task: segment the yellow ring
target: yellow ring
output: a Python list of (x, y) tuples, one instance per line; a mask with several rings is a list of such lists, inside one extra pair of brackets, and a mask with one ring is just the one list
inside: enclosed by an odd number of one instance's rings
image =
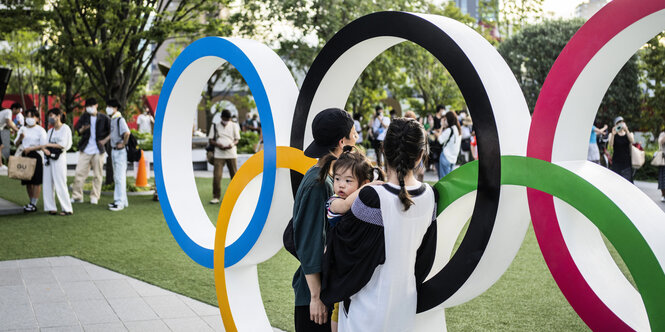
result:
[[(260, 151), (248, 159), (233, 177), (226, 191), (218, 214), (214, 246), (214, 274), (216, 290), (219, 307), (223, 322), (226, 331), (238, 331), (232, 316), (226, 288), (224, 263), (225, 243), (227, 231), (232, 211), (241, 193), (249, 182), (263, 171), (263, 151)], [(303, 174), (316, 163), (316, 160), (305, 156), (303, 151), (298, 149), (286, 146), (277, 146), (277, 168), (287, 168)]]

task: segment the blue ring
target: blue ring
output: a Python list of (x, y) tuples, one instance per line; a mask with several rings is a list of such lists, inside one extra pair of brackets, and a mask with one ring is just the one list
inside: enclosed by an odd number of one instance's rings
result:
[(174, 63), (166, 78), (161, 91), (157, 107), (155, 123), (154, 158), (156, 185), (163, 213), (174, 238), (187, 255), (196, 262), (205, 267), (214, 268), (214, 250), (205, 248), (196, 243), (185, 233), (173, 212), (163, 180), (162, 157), (162, 130), (166, 107), (174, 86), (187, 67), (198, 59), (209, 56), (219, 57), (227, 61), (237, 69), (248, 85), (254, 97), (262, 123), (264, 151), (263, 178), (257, 207), (248, 226), (237, 240), (225, 248), (225, 267), (229, 267), (237, 263), (246, 256), (258, 239), (267, 219), (272, 200), (276, 177), (276, 139), (271, 107), (262, 81), (254, 65), (238, 46), (226, 39), (218, 37), (206, 37), (196, 41), (183, 50)]

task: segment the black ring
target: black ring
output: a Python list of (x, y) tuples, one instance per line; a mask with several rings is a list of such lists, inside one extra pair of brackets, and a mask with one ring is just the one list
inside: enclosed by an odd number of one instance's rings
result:
[[(472, 115), (477, 131), (479, 162), (477, 195), (471, 220), (464, 239), (454, 255), (441, 271), (419, 287), (417, 312), (423, 312), (440, 304), (457, 292), (468, 279), (478, 264), (488, 244), (497, 215), (500, 193), (501, 169), (499, 138), (492, 107), (487, 93), (479, 75), (468, 57), (457, 43), (447, 34), (431, 22), (414, 14), (402, 12), (377, 12), (360, 18), (347, 25), (331, 38), (316, 57), (305, 78), (297, 100), (292, 126), (291, 139), (291, 146), (302, 150), (307, 121), (313, 99), (325, 75), (334, 63), (348, 50), (354, 46), (371, 38), (387, 36), (401, 38), (412, 42), (424, 48), (437, 58), (448, 70), (458, 85)], [(292, 176), (292, 186), (295, 193), (302, 177)], [(353, 77), (348, 84), (354, 84), (357, 77)]]

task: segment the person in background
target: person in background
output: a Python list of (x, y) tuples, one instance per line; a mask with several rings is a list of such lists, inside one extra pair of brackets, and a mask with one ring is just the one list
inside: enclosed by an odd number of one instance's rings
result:
[(462, 155), (463, 161), (462, 159), (462, 164), (468, 163), (472, 159), (471, 152), (471, 139), (472, 135), (471, 135), (473, 124), (472, 120), (469, 116), (465, 116), (462, 121), (461, 132), (461, 143), (460, 150)]
[(35, 170), (33, 176), (30, 180), (22, 180), (21, 183), (26, 186), (27, 193), (30, 201), (24, 207), (24, 212), (33, 212), (37, 211), (37, 204), (43, 180), (43, 156), (42, 149), (47, 142), (46, 131), (42, 127), (38, 125), (39, 117), (39, 113), (35, 108), (31, 108), (26, 111), (26, 125), (19, 130), (17, 134), (16, 145), (21, 144), (24, 148), (22, 153), (24, 157), (32, 158), (37, 160)]
[[(665, 166), (658, 166), (658, 187), (661, 191), (661, 202), (665, 202)], [(662, 131), (659, 135), (658, 139), (659, 149), (662, 152), (660, 153), (665, 152), (665, 131)]]
[(442, 129), (437, 138), (438, 143), (442, 145), (442, 151), (439, 158), (439, 164), (438, 173), (439, 178), (442, 178), (453, 170), (453, 167), (457, 161), (461, 145), (461, 137), (460, 133), (461, 129), (456, 115), (454, 111), (450, 111), (446, 113), (441, 121), (441, 125)]
[(138, 130), (141, 133), (148, 133), (152, 134), (152, 127), (154, 124), (154, 118), (151, 114), (148, 108), (146, 108), (148, 107), (144, 108), (143, 113), (138, 116), (136, 122), (137, 122)]
[(0, 111), (0, 149), (1, 153), (0, 158), (0, 169), (6, 169), (2, 162), (3, 157), (5, 159), (9, 158), (11, 145), (10, 140), (11, 131), (18, 132), (19, 128), (12, 120), (12, 115), (19, 114), (22, 109), (22, 105), (19, 103), (15, 103), (11, 105), (10, 109), (5, 109)]
[(111, 119), (110, 144), (112, 148), (112, 160), (114, 184), (114, 202), (109, 205), (109, 210), (114, 211), (119, 211), (128, 206), (128, 201), (126, 191), (127, 152), (126, 147), (130, 135), (130, 131), (125, 120), (120, 113), (121, 106), (117, 100), (113, 99), (107, 102), (106, 112)]
[(45, 156), (43, 175), (43, 190), (44, 210), (51, 215), (57, 215), (57, 208), (55, 198), (57, 196), (61, 209), (60, 216), (72, 215), (73, 211), (67, 186), (67, 168), (66, 151), (70, 149), (72, 145), (72, 132), (68, 125), (64, 123), (65, 119), (65, 115), (59, 108), (53, 108), (47, 112), (49, 126), (52, 126), (47, 133), (47, 143), (43, 146), (42, 151)]
[(612, 170), (623, 177), (630, 182), (633, 183), (633, 172), (631, 158), (631, 145), (635, 143), (633, 134), (629, 130), (623, 118), (620, 116), (615, 118), (608, 145), (613, 147), (612, 162)]
[(103, 176), (102, 171), (106, 155), (104, 146), (110, 139), (110, 118), (106, 115), (98, 112), (97, 107), (97, 102), (95, 98), (88, 98), (85, 102), (85, 107), (86, 111), (79, 119), (73, 128), (79, 133), (80, 139), (78, 146), (79, 152), (74, 181), (72, 187), (72, 203), (83, 203), (83, 184), (88, 175), (91, 167), (93, 171), (92, 189), (90, 195), (90, 203), (96, 206), (100, 197)]
[(440, 133), (441, 127), (441, 121), (444, 117), (446, 112), (446, 108), (442, 105), (437, 105), (435, 115), (434, 114), (434, 119), (433, 125), (431, 129), (432, 130), (438, 131), (436, 133), (437, 137)]
[(14, 115), (14, 124), (19, 128), (25, 125), (25, 118), (23, 114), (22, 104), (18, 103), (14, 103), (11, 107)]
[(390, 119), (383, 114), (383, 108), (380, 106), (376, 106), (375, 111), (375, 115), (372, 124), (372, 135), (374, 139), (373, 143), (378, 167), (382, 167), (383, 151), (383, 141), (384, 141), (387, 129), (390, 124)]
[(597, 135), (604, 135), (607, 129), (607, 125), (600, 129), (599, 130), (594, 124), (592, 127), (589, 144), (587, 160), (591, 161), (595, 163), (600, 164), (600, 151), (598, 147)]
[(360, 113), (356, 113), (353, 117), (354, 121), (354, 127), (358, 135), (358, 140), (357, 138), (356, 144), (361, 144), (363, 141), (362, 126), (360, 122), (361, 118), (362, 120), (362, 116)]
[(214, 155), (213, 188), (213, 198), (209, 204), (219, 204), (221, 196), (221, 188), (220, 184), (223, 173), (224, 166), (226, 165), (229, 171), (231, 180), (237, 171), (237, 145), (240, 139), (240, 130), (238, 124), (231, 121), (231, 112), (225, 108), (221, 113), (221, 118), (218, 123), (213, 121), (208, 137), (211, 145), (215, 146)]

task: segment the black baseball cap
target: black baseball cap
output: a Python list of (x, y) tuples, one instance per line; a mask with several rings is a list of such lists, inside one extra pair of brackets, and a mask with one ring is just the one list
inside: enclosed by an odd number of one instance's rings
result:
[(305, 150), (305, 155), (312, 158), (320, 158), (329, 153), (332, 148), (334, 148), (341, 139), (348, 136), (354, 124), (354, 121), (349, 113), (339, 108), (328, 108), (316, 115), (312, 123), (312, 131), (314, 140)]

